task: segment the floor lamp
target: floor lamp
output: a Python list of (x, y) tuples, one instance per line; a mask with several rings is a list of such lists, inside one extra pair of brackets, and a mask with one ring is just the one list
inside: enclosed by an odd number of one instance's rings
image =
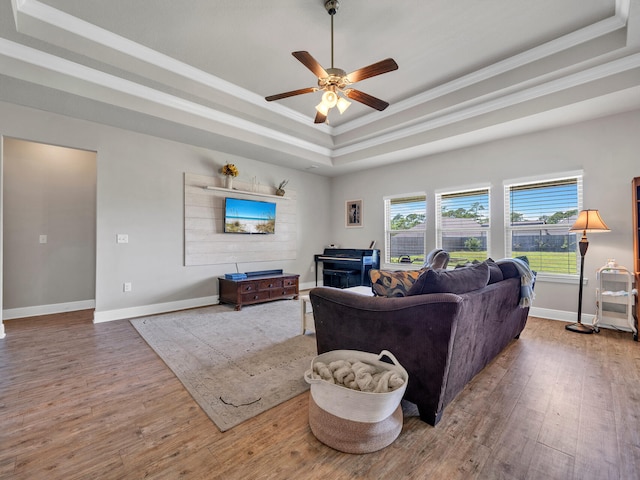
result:
[(582, 232), (582, 237), (579, 243), (579, 247), (581, 258), (580, 272), (579, 291), (577, 322), (565, 326), (566, 329), (575, 332), (589, 334), (594, 332), (594, 327), (582, 324), (581, 320), (582, 308), (583, 285), (584, 271), (584, 261), (589, 243), (587, 237), (587, 232), (609, 232), (610, 230), (603, 221), (600, 216), (598, 210), (582, 210), (579, 215), (576, 221), (569, 231), (572, 232)]

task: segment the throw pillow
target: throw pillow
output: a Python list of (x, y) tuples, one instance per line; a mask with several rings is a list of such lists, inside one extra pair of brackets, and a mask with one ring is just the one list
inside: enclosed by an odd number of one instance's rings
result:
[(502, 271), (499, 266), (493, 259), (489, 258), (485, 261), (489, 267), (490, 276), (488, 284), (492, 284), (504, 280), (504, 277)]
[(449, 270), (429, 270), (421, 274), (409, 291), (407, 295), (414, 295), (432, 293), (451, 293), (460, 294), (483, 288), (488, 284), (489, 278), (489, 266), (484, 262), (473, 266)]
[(401, 297), (406, 296), (409, 290), (418, 278), (423, 270), (405, 271), (390, 271), (371, 269), (369, 273), (370, 278), (374, 295), (386, 297)]

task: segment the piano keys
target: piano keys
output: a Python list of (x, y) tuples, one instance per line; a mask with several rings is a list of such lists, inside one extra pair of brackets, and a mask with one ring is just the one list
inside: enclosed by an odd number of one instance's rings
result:
[(314, 255), (315, 267), (316, 287), (318, 284), (318, 264), (322, 262), (323, 272), (323, 285), (344, 288), (360, 285), (370, 285), (369, 270), (380, 268), (380, 250), (374, 249), (345, 249), (325, 248), (324, 253)]

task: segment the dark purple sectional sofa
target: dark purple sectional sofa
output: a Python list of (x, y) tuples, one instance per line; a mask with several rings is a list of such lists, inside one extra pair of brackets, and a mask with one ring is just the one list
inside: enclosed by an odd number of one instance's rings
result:
[(372, 297), (330, 287), (318, 287), (311, 290), (310, 295), (314, 315), (318, 353), (343, 349), (357, 350), (376, 353), (386, 349), (393, 353), (409, 374), (409, 382), (404, 398), (417, 405), (422, 420), (435, 426), (441, 418), (445, 407), (460, 393), (467, 383), (502, 351), (510, 342), (519, 337), (526, 324), (529, 308), (520, 306), (520, 276), (512, 264), (499, 265), (498, 278), (491, 274), (494, 283), (463, 293), (423, 293), (396, 298)]

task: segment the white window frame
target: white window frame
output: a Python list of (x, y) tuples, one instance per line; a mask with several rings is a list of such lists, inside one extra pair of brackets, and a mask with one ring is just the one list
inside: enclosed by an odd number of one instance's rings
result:
[[(451, 195), (460, 195), (478, 193), (486, 191), (488, 198), (488, 208), (486, 216), (489, 220), (486, 232), (487, 244), (487, 256), (491, 250), (491, 237), (490, 233), (491, 227), (491, 185), (484, 184), (455, 189), (451, 189), (435, 192), (436, 238), (436, 248), (443, 248), (443, 233), (449, 230), (443, 227), (442, 216), (442, 198)], [(468, 229), (464, 227), (456, 227), (451, 230), (459, 231)], [(477, 230), (474, 226), (473, 229), (469, 228), (469, 231)]]
[(382, 264), (383, 268), (392, 268), (397, 270), (401, 270), (405, 269), (410, 270), (416, 269), (416, 264), (410, 264), (394, 263), (390, 262), (391, 254), (391, 234), (399, 231), (395, 230), (391, 230), (390, 206), (392, 200), (417, 198), (422, 197), (425, 203), (425, 225), (423, 233), (423, 255), (426, 255), (426, 231), (427, 233), (428, 204), (426, 192), (417, 192), (392, 195), (383, 197), (384, 207), (384, 249), (382, 253)]
[[(577, 186), (577, 205), (576, 207), (579, 213), (583, 208), (583, 170), (567, 172), (508, 180), (503, 181), (504, 189), (504, 223), (505, 245), (505, 258), (512, 258), (512, 232), (520, 230), (530, 230), (532, 226), (511, 226), (511, 200), (510, 196), (511, 188), (529, 185), (543, 184), (549, 182), (567, 180), (576, 180)], [(579, 262), (580, 256), (578, 252), (578, 243), (576, 240), (576, 273), (556, 273), (541, 271), (537, 273), (536, 280), (551, 281), (558, 283), (579, 283)], [(553, 230), (565, 230), (567, 225), (562, 225), (556, 226), (548, 224), (544, 229)]]

